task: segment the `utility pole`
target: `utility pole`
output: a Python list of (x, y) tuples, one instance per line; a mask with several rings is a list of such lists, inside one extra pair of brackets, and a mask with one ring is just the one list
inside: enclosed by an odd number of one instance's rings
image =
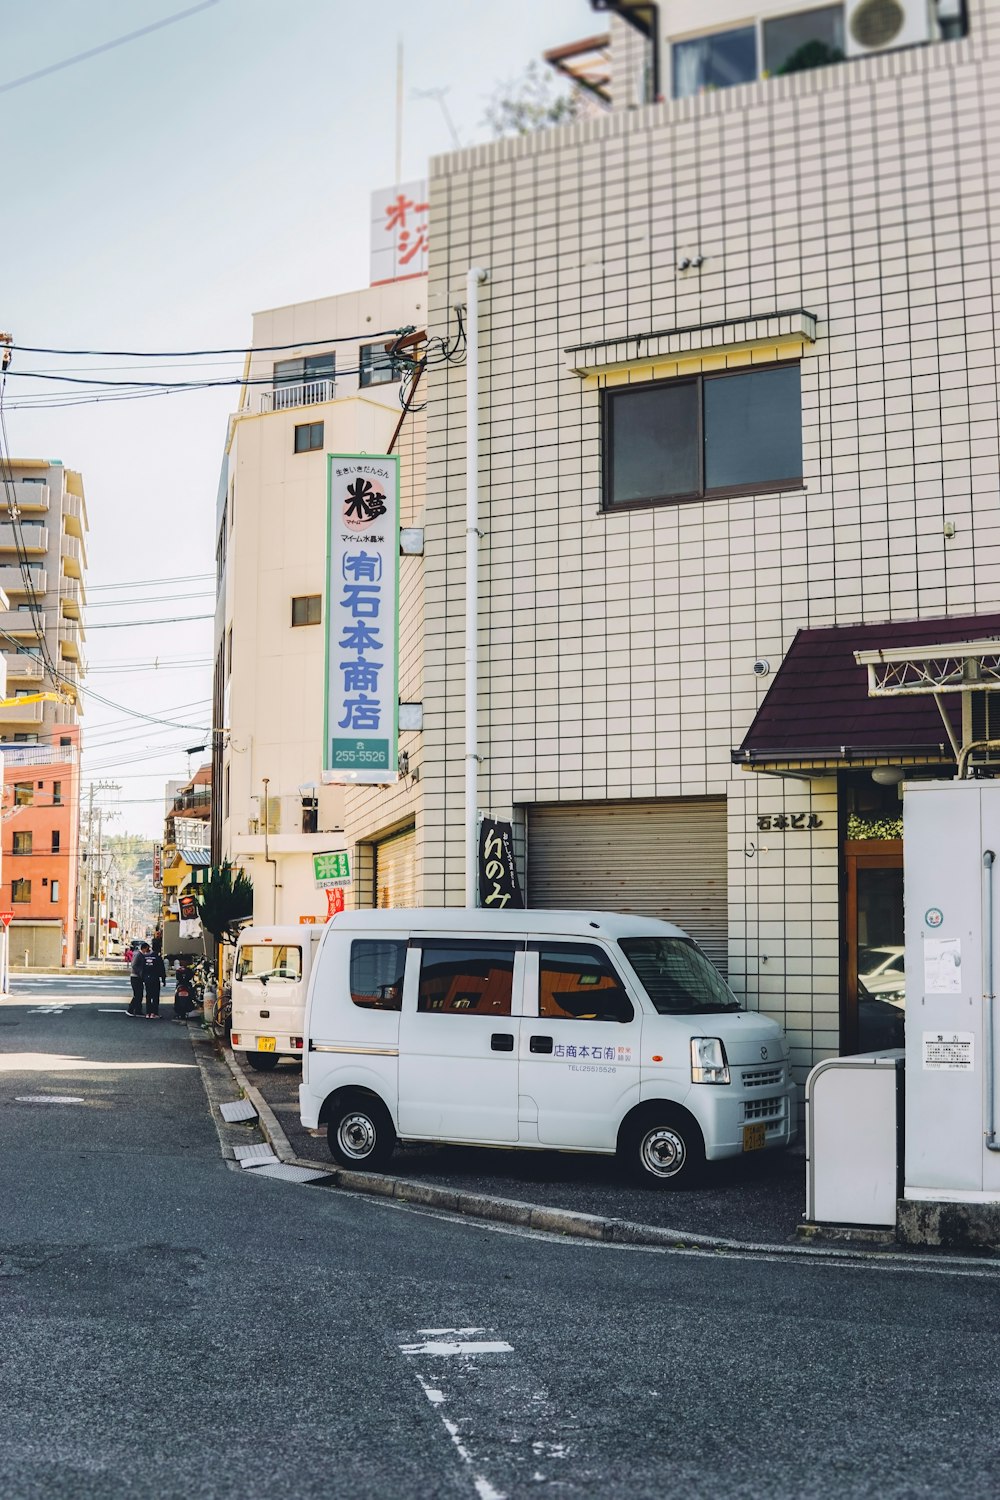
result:
[(99, 781), (90, 783), (88, 798), (87, 831), (87, 895), (84, 928), (84, 962), (89, 963), (93, 954), (98, 959), (102, 958), (101, 918), (101, 894), (103, 879), (103, 821), (104, 809), (97, 807), (96, 812), (98, 826), (97, 853), (96, 909), (93, 920), (95, 927), (93, 945), (91, 939), (92, 910), (94, 906), (95, 884), (94, 876), (95, 858), (94, 840), (95, 794), (106, 791), (117, 792), (121, 789), (119, 784), (106, 781)]

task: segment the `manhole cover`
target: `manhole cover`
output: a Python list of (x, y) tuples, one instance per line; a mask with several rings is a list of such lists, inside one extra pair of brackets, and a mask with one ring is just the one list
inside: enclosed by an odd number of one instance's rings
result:
[(83, 1097), (73, 1096), (56, 1096), (40, 1095), (38, 1096), (17, 1096), (16, 1101), (34, 1104), (47, 1104), (64, 1105), (83, 1104), (85, 1101)]

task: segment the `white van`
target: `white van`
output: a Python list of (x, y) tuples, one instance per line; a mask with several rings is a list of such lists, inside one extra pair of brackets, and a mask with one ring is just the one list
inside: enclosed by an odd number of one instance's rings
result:
[(628, 915), (582, 912), (395, 909), (343, 913), (326, 924), (307, 999), (300, 1113), (305, 1128), (326, 1125), (331, 1155), (342, 1165), (375, 1170), (386, 1164), (398, 1139), (618, 1154), (641, 1180), (678, 1184), (695, 1179), (704, 1161), (788, 1145), (796, 1133), (795, 1097), (784, 1034), (776, 1023), (743, 1008), (691, 938), (671, 923)]
[(255, 1069), (269, 1072), (283, 1055), (302, 1058), (304, 1045), (304, 1010), (308, 983), (323, 928), (305, 924), (297, 926), (250, 926), (241, 931), (233, 968), (231, 1040), (234, 1052), (241, 1055)]

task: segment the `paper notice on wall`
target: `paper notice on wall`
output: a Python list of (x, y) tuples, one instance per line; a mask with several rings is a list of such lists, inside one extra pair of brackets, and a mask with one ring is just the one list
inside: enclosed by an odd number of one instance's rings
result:
[(923, 1032), (923, 1066), (925, 1070), (969, 1071), (974, 1067), (974, 1032), (949, 1032), (941, 1033)]
[(924, 968), (924, 994), (961, 994), (961, 943), (959, 938), (933, 938), (925, 936), (923, 940)]

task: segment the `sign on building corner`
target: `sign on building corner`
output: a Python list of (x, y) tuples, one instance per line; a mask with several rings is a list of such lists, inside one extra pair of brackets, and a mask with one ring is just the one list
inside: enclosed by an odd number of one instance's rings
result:
[(399, 460), (394, 456), (328, 454), (328, 526), (326, 604), (326, 653), (323, 782), (346, 784), (376, 784), (394, 781), (398, 773), (398, 588), (399, 566)]

